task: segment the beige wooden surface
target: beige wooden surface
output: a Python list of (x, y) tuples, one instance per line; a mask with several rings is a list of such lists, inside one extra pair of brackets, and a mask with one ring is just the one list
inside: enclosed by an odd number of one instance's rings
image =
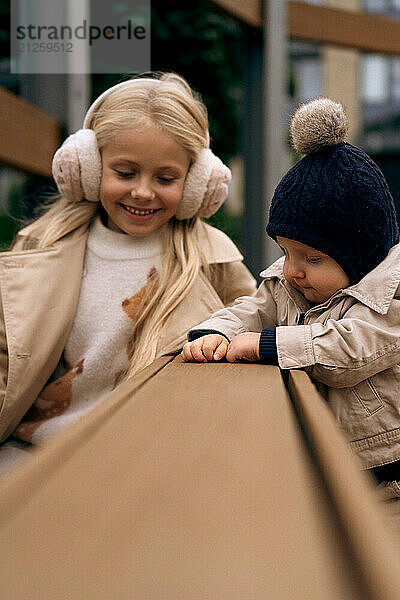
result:
[[(362, 51), (400, 55), (400, 23), (398, 19), (386, 17), (370, 13), (352, 11), (351, 3), (344, 2), (344, 8), (334, 8), (322, 5), (317, 5), (299, 0), (287, 0), (287, 33), (289, 38), (309, 41), (317, 43), (356, 49)], [(249, 25), (263, 27), (263, 11), (264, 3), (268, 0), (208, 0), (208, 3), (218, 7)]]
[(225, 11), (244, 22), (253, 26), (261, 26), (262, 22), (263, 0), (209, 0), (208, 4), (216, 6), (221, 8)]
[(400, 54), (400, 20), (373, 14), (314, 5), (299, 1), (288, 1), (288, 32), (289, 38), (356, 49), (362, 51), (398, 55)]
[(48, 115), (23, 98), (19, 97), (0, 86), (0, 163), (11, 167), (46, 176), (51, 176), (51, 167), (53, 155), (61, 142), (61, 129), (59, 121), (55, 118)]
[[(252, 364), (187, 364), (178, 359), (162, 359), (132, 382), (125, 383), (82, 423), (68, 430), (64, 436), (34, 456), (0, 489), (0, 575), (3, 597), (12, 600), (105, 599), (270, 600), (393, 600), (399, 598), (398, 563), (391, 552), (377, 509), (362, 492), (358, 500), (361, 525), (375, 529), (364, 538), (371, 540), (378, 528), (377, 549), (386, 544), (386, 572), (381, 564), (379, 574), (386, 574), (384, 594), (377, 595), (349, 541), (343, 519), (332, 502), (321, 469), (315, 467), (278, 368)], [(343, 444), (336, 430), (332, 430), (330, 444)], [(344, 470), (352, 459), (345, 452)], [(375, 546), (369, 555), (375, 560)]]
[[(399, 529), (393, 530), (395, 537), (395, 546), (388, 542), (386, 525), (382, 527), (380, 505), (377, 512), (373, 496), (376, 487), (361, 470), (361, 464), (348, 450), (343, 438), (338, 437), (338, 428), (327, 406), (306, 374), (302, 371), (290, 371), (289, 388), (297, 413), (298, 422), (303, 430), (303, 437), (308, 443), (313, 461), (318, 471), (321, 484), (326, 488), (332, 510), (335, 514), (353, 564), (358, 573), (359, 580), (363, 582), (370, 596), (382, 600), (393, 597), (393, 587), (400, 590), (400, 565), (398, 559), (400, 555)], [(394, 582), (388, 571), (388, 565), (392, 565), (392, 571), (395, 577)], [(363, 496), (370, 489), (372, 493), (371, 498)]]

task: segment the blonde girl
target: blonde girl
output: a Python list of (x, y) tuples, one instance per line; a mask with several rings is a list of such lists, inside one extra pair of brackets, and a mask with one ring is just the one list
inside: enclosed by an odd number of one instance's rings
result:
[(0, 321), (0, 359), (1, 387), (0, 440), (7, 440), (0, 456), (8, 449), (14, 454), (24, 446), (44, 443), (70, 423), (79, 419), (100, 402), (123, 380), (131, 377), (161, 355), (179, 349), (184, 341), (186, 331), (238, 296), (253, 293), (256, 282), (243, 264), (241, 255), (229, 238), (200, 219), (217, 211), (227, 194), (231, 171), (209, 150), (208, 118), (206, 108), (184, 79), (173, 73), (136, 78), (120, 83), (103, 93), (88, 110), (82, 129), (71, 135), (56, 153), (53, 162), (53, 174), (60, 193), (59, 199), (35, 222), (20, 232), (12, 250), (0, 255), (2, 311)]

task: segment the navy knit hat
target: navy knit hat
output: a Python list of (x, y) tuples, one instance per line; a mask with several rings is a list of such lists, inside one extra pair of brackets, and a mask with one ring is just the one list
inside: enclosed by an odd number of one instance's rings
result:
[(347, 120), (342, 106), (326, 98), (320, 98), (299, 107), (291, 120), (291, 133), (294, 147), (297, 152), (306, 155), (288, 171), (277, 186), (272, 200), (267, 228), (268, 235), (274, 239), (279, 236), (303, 243), (330, 256), (341, 266), (353, 284), (357, 282), (380, 263), (387, 255), (391, 247), (399, 242), (399, 233), (393, 200), (383, 174), (371, 158), (359, 148), (343, 141), (347, 132)]

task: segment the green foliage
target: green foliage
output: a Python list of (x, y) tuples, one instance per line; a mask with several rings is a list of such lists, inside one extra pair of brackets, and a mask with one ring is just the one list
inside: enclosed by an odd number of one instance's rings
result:
[(0, 215), (0, 251), (8, 250), (18, 228), (16, 222), (14, 218), (8, 215)]
[(238, 128), (242, 98), (239, 73), (240, 63), (241, 44), (243, 33), (242, 27), (234, 20), (212, 10), (203, 2), (190, 3), (190, 9), (186, 0), (173, 0), (168, 2), (153, 0), (152, 5), (152, 69), (164, 71), (172, 70), (184, 76), (195, 89), (199, 91), (209, 111), (211, 136), (213, 150), (226, 161), (236, 154), (238, 142)]
[[(241, 73), (241, 52), (243, 41), (243, 28), (238, 22), (209, 8), (206, 3), (198, 1), (190, 4), (190, 9), (186, 0), (173, 0), (167, 3), (161, 0), (152, 0), (152, 70), (161, 71), (174, 71), (185, 77), (193, 88), (199, 92), (209, 112), (211, 143), (213, 151), (226, 162), (238, 152), (238, 128), (241, 117), (242, 102)], [(240, 248), (242, 238), (242, 217), (229, 215), (222, 209), (207, 222), (226, 232)]]
[(10, 52), (9, 48), (10, 40), (9, 24), (10, 20), (10, 4), (9, 0), (0, 0), (0, 57), (8, 57)]
[(242, 220), (241, 216), (236, 215), (232, 215), (225, 212), (223, 206), (217, 213), (210, 218), (206, 220), (209, 224), (225, 232), (234, 242), (243, 252), (242, 241)]
[[(212, 147), (216, 154), (227, 161), (238, 152), (238, 124), (241, 118), (242, 98), (242, 87), (240, 83), (240, 76), (243, 35), (243, 27), (237, 21), (213, 10), (205, 2), (198, 0), (188, 5), (187, 0), (152, 0), (151, 11), (151, 71), (173, 71), (185, 77), (193, 88), (200, 93), (209, 113)], [(121, 80), (121, 75), (92, 75), (93, 98), (105, 89)]]
[(0, 215), (0, 252), (8, 249), (16, 233), (20, 229), (21, 211), (21, 200), (23, 193), (25, 182), (19, 178), (12, 179), (6, 192), (7, 200), (7, 204), (10, 208), (8, 212)]

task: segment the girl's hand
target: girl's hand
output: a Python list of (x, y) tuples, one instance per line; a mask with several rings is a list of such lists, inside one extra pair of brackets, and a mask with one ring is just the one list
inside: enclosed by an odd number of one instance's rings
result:
[(224, 336), (217, 334), (208, 334), (190, 342), (185, 343), (181, 354), (184, 360), (188, 362), (198, 361), (199, 362), (218, 361), (225, 357), (228, 348), (229, 342)]
[(261, 334), (250, 332), (242, 333), (235, 336), (229, 346), (226, 356), (227, 362), (236, 362), (242, 360), (254, 362), (259, 360), (259, 343)]

